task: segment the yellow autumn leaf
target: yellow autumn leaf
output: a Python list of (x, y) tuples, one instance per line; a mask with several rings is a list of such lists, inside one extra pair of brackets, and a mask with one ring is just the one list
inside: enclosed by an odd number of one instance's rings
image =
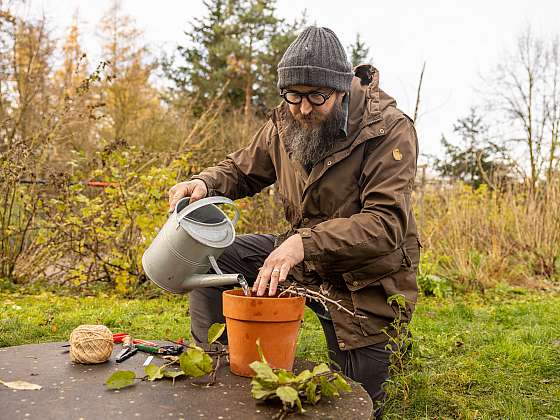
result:
[(6, 382), (0, 380), (0, 383), (11, 389), (20, 390), (38, 390), (42, 389), (42, 386), (19, 380), (18, 381)]

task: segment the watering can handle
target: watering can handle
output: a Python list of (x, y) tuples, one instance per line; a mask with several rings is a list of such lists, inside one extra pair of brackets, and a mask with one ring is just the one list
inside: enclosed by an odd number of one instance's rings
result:
[[(208, 197), (198, 200), (193, 203), (188, 205), (182, 210), (177, 215), (177, 221), (181, 220), (189, 214), (198, 209), (211, 204), (229, 204), (233, 207), (235, 211), (235, 215), (232, 223), (235, 227), (240, 217), (239, 211), (232, 200), (226, 197), (220, 196), (215, 196), (213, 197)], [(177, 208), (180, 203), (185, 200), (189, 200), (189, 197), (185, 197), (177, 202), (175, 212), (177, 212)]]

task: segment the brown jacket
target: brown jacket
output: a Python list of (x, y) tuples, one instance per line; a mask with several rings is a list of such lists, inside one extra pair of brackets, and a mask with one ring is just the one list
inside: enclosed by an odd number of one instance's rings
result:
[(414, 126), (407, 116), (397, 109), (395, 100), (379, 89), (379, 72), (371, 66), (359, 66), (355, 70), (350, 96), (347, 137), (308, 174), (302, 166), (289, 158), (283, 139), (287, 106), (283, 104), (276, 108), (248, 146), (229, 155), (226, 160), (194, 177), (202, 180), (207, 184), (209, 195), (221, 195), (236, 199), (257, 193), (265, 187), (275, 183), (284, 205), (286, 218), (293, 228), (278, 240), (297, 232), (303, 237), (305, 260), (290, 272), (294, 280), (313, 288), (321, 286), (334, 299), (365, 318), (351, 316), (328, 304), (341, 350), (348, 350), (384, 341), (388, 338), (381, 330), (389, 325), (395, 316), (395, 308), (387, 304), (387, 297), (393, 294), (403, 294), (408, 302), (403, 319), (410, 319), (417, 296), (416, 273), (421, 250), (411, 204), (411, 195), (416, 172), (418, 144)]

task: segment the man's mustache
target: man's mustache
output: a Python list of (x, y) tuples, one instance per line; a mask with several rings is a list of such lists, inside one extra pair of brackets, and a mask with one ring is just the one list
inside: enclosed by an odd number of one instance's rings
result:
[(323, 122), (323, 118), (317, 115), (311, 114), (305, 115), (299, 114), (294, 117), (298, 122), (306, 124), (317, 124)]

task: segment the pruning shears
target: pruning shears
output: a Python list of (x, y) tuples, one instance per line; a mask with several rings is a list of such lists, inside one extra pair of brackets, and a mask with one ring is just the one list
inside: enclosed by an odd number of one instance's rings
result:
[(123, 344), (123, 348), (116, 358), (116, 363), (120, 363), (129, 358), (138, 352), (138, 350), (133, 342), (132, 338), (128, 335), (124, 335), (119, 341)]
[(183, 342), (178, 342), (177, 344), (161, 346), (154, 342), (138, 339), (132, 339), (128, 333), (121, 333), (119, 334), (113, 334), (113, 343), (123, 343), (123, 350), (117, 355), (116, 362), (119, 363), (127, 359), (135, 354), (139, 351), (152, 354), (167, 355), (180, 355), (184, 350)]

